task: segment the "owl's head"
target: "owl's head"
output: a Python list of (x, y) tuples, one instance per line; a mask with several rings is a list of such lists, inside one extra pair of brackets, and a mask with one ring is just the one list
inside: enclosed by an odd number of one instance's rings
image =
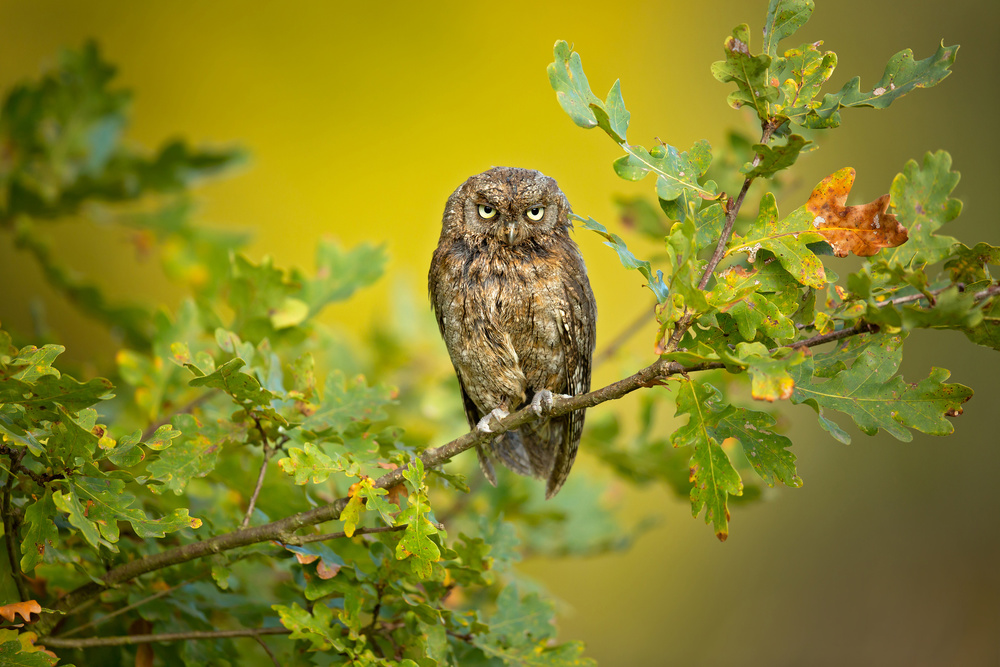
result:
[(570, 205), (554, 180), (535, 170), (506, 167), (495, 167), (487, 171), (471, 177), (456, 190), (447, 203), (444, 221), (444, 232), (464, 237), (472, 243), (494, 242), (514, 247), (529, 242), (540, 242), (558, 235), (566, 236), (569, 225)]

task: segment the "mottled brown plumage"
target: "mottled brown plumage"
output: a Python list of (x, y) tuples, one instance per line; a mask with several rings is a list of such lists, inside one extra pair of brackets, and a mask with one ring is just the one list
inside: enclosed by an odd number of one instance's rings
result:
[[(554, 181), (535, 170), (497, 167), (468, 179), (449, 197), (445, 209), (441, 235), (430, 266), (429, 292), (437, 320), (459, 380), (469, 425), (488, 431), (491, 413), (497, 417), (530, 404), (543, 415), (548, 393), (576, 395), (590, 390), (592, 352), (595, 344), (596, 306), (582, 257), (570, 234), (569, 203)], [(490, 445), (490, 453), (516, 472), (547, 480), (547, 498), (561, 488), (575, 459), (584, 421), (583, 410), (561, 416), (540, 420), (499, 436)], [(484, 474), (494, 486), (496, 482), (490, 456), (481, 447), (477, 452)]]

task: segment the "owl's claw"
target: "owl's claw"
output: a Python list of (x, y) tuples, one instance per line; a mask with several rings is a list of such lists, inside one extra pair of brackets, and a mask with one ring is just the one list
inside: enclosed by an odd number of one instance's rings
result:
[[(499, 421), (510, 415), (502, 406), (494, 409), (488, 414), (483, 417), (476, 425), (476, 430), (482, 433), (493, 433), (499, 425)], [(496, 422), (496, 424), (492, 426), (491, 422)]]
[(571, 398), (571, 396), (564, 394), (553, 394), (549, 389), (543, 389), (536, 392), (531, 402), (532, 411), (539, 417), (545, 417), (550, 413), (553, 405), (553, 398), (557, 397), (565, 399)]
[(551, 410), (553, 402), (553, 395), (551, 391), (547, 389), (542, 389), (535, 393), (532, 399), (531, 404), (532, 411), (539, 417), (545, 417)]

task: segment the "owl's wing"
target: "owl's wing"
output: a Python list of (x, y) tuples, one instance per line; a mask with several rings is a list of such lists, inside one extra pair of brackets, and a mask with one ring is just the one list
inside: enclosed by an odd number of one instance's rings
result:
[[(579, 265), (569, 272), (563, 283), (563, 295), (562, 302), (557, 310), (558, 322), (565, 361), (565, 392), (573, 396), (590, 391), (592, 357), (596, 336), (596, 304), (581, 259)], [(551, 420), (554, 451), (552, 466), (546, 489), (546, 497), (550, 498), (557, 493), (565, 481), (574, 462), (582, 432), (585, 414), (583, 410), (578, 410)]]

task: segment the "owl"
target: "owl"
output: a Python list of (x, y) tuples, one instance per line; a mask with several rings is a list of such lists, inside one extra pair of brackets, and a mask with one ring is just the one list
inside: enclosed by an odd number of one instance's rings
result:
[(554, 394), (573, 395), (589, 392), (596, 331), (596, 305), (580, 250), (570, 236), (570, 204), (553, 179), (533, 170), (496, 166), (465, 181), (447, 200), (439, 243), (433, 255), (429, 273), (429, 293), (438, 324), (459, 381), (463, 403), (470, 426), (488, 433), (495, 420), (530, 404), (541, 419), (502, 434), (477, 451), (480, 465), (490, 484), (497, 485), (492, 459), (497, 459), (517, 473), (546, 480), (546, 498), (555, 495), (566, 480), (576, 455), (584, 422), (583, 410), (547, 419)]

